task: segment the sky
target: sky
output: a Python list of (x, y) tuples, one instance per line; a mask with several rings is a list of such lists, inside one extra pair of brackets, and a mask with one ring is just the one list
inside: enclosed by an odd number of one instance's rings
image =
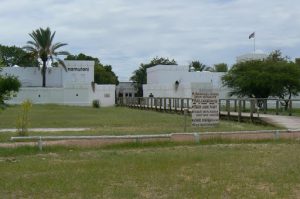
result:
[(247, 39), (252, 32), (256, 32), (255, 41), (257, 53), (269, 53), (273, 50), (280, 49), (282, 53), (293, 59), (300, 56), (300, 14), (299, 10), (300, 0), (168, 0), (41, 0), (37, 1), (31, 0), (0, 0), (0, 44), (5, 45), (23, 47), (30, 38), (28, 34), (41, 27), (43, 28), (50, 27), (52, 31), (56, 31), (55, 42), (63, 42), (69, 44), (61, 50), (66, 50), (73, 54), (83, 53), (100, 59), (101, 63), (112, 65), (113, 70), (119, 77), (119, 81), (128, 81), (134, 70), (138, 69), (141, 63), (149, 63), (151, 59), (157, 56), (175, 59), (179, 65), (187, 65), (192, 61), (197, 60), (209, 66), (223, 62), (231, 65), (235, 63), (238, 55), (253, 52), (253, 39)]

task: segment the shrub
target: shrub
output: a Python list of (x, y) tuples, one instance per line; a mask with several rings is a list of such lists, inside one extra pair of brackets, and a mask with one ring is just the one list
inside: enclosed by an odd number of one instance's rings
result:
[(21, 85), (20, 81), (17, 78), (17, 77), (9, 75), (0, 75), (0, 105), (3, 106), (5, 100), (9, 100), (15, 92), (18, 92)]
[(99, 100), (93, 100), (92, 102), (92, 106), (95, 108), (99, 108), (100, 107), (100, 103)]
[(17, 131), (20, 136), (24, 136), (28, 135), (29, 119), (29, 113), (31, 109), (32, 105), (33, 104), (29, 101), (31, 100), (26, 100), (22, 102), (21, 107), (21, 111), (17, 119)]

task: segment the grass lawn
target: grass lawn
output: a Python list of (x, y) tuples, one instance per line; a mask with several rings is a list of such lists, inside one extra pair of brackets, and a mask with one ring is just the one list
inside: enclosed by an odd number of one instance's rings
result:
[[(31, 132), (30, 135), (113, 135), (136, 134), (148, 134), (169, 133), (184, 132), (184, 116), (177, 114), (160, 113), (158, 112), (132, 109), (121, 107), (114, 107), (97, 109), (90, 107), (62, 106), (56, 105), (34, 105), (30, 113), (30, 127), (35, 128), (45, 127), (43, 128), (76, 127), (89, 127), (93, 129), (85, 132), (75, 132), (35, 133)], [(241, 123), (226, 121), (221, 121), (217, 127), (211, 128), (196, 128), (191, 126), (191, 117), (187, 117), (187, 132), (221, 131), (257, 130), (274, 129), (279, 129), (279, 127), (268, 126), (264, 125), (255, 125), (248, 123)], [(0, 128), (16, 128), (16, 119), (20, 111), (20, 106), (11, 106), (0, 113)], [(7, 141), (12, 136), (17, 135), (14, 133), (0, 133), (0, 141)]]
[(171, 143), (129, 144), (99, 148), (47, 148), (41, 153), (36, 151), (36, 147), (23, 147), (15, 149), (0, 149), (0, 198), (7, 198), (181, 198), (300, 198), (300, 141), (289, 141), (275, 142), (234, 144), (179, 145)]

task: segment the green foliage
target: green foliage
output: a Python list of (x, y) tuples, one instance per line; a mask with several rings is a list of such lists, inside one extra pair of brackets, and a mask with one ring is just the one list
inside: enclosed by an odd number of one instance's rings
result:
[(272, 88), (268, 83), (272, 76), (270, 69), (272, 69), (261, 61), (249, 61), (247, 62), (242, 62), (234, 65), (231, 69), (226, 75), (222, 77), (223, 84), (231, 89), (230, 96), (235, 95), (239, 97), (247, 97), (266, 98), (270, 96), (272, 92)]
[(1, 67), (4, 67), (5, 65), (5, 64), (2, 58), (0, 56), (0, 70), (1, 72)]
[(296, 58), (295, 61), (296, 64), (300, 66), (300, 58)]
[(21, 106), (21, 110), (19, 115), (18, 116), (16, 124), (18, 134), (21, 136), (25, 136), (28, 135), (28, 129), (30, 121), (29, 117), (29, 113), (31, 109), (32, 105), (33, 104), (29, 101), (31, 100), (26, 100), (22, 102)]
[(131, 81), (136, 82), (136, 89), (138, 90), (137, 95), (138, 96), (143, 96), (142, 87), (142, 85), (147, 83), (147, 75), (146, 71), (148, 67), (149, 68), (158, 65), (177, 65), (177, 63), (174, 59), (170, 60), (169, 58), (158, 57), (154, 57), (150, 62), (150, 63), (145, 64), (141, 63), (139, 68), (133, 72), (133, 74), (130, 79)]
[(46, 65), (48, 60), (50, 60), (53, 62), (57, 62), (65, 68), (65, 64), (64, 63), (58, 56), (63, 55), (68, 55), (70, 54), (66, 51), (58, 51), (56, 50), (68, 44), (64, 43), (53, 43), (54, 37), (56, 32), (52, 33), (49, 27), (45, 29), (41, 28), (36, 30), (29, 34), (32, 39), (32, 41), (28, 41), (26, 46), (22, 47), (26, 50), (37, 60), (39, 58), (42, 60), (43, 64), (42, 69), (43, 83), (42, 87), (46, 87)]
[(92, 106), (95, 108), (100, 108), (100, 104), (99, 100), (93, 100), (92, 102)]
[(224, 85), (232, 89), (229, 95), (235, 95), (239, 97), (244, 97), (267, 98), (270, 96), (276, 96), (282, 99), (288, 98), (289, 99), (300, 91), (300, 66), (294, 63), (287, 60), (287, 58), (283, 58), (280, 51), (275, 51), (265, 60), (261, 61), (259, 60), (243, 62), (235, 64), (228, 73), (222, 79)]
[(269, 61), (277, 62), (284, 61), (288, 61), (289, 59), (289, 57), (287, 56), (283, 56), (281, 51), (279, 50), (276, 50), (272, 51), (269, 55), (267, 59)]
[(227, 72), (228, 70), (228, 65), (225, 63), (218, 63), (220, 64), (215, 64), (213, 70), (213, 72)]
[(35, 58), (33, 57), (21, 48), (14, 46), (8, 46), (0, 45), (0, 66), (8, 66), (10, 67), (15, 65), (27, 67), (37, 66), (38, 64), (37, 60), (33, 59)]
[(112, 71), (112, 67), (109, 65), (103, 65), (105, 66), (99, 65), (95, 65), (94, 77), (95, 83), (100, 84), (118, 84), (118, 78), (114, 72)]
[(20, 82), (17, 78), (17, 77), (9, 75), (0, 75), (0, 106), (3, 106), (4, 104), (4, 100), (9, 100), (14, 93), (19, 91), (20, 86), (21, 88), (21, 84)]
[(83, 60), (95, 61), (95, 65), (101, 64), (98, 58), (97, 58), (83, 54), (84, 53), (80, 53), (77, 55), (69, 55), (64, 59), (67, 60), (80, 60), (85, 61)]
[(64, 59), (67, 60), (90, 60), (95, 61), (94, 70), (94, 79), (95, 83), (100, 84), (117, 84), (119, 83), (118, 78), (114, 72), (112, 70), (112, 66), (110, 65), (104, 65), (100, 62), (98, 58), (95, 58), (81, 53), (77, 55), (69, 55)]
[(197, 60), (196, 61), (192, 61), (189, 65), (190, 70), (193, 68), (194, 71), (205, 71), (210, 70), (210, 67), (209, 67)]

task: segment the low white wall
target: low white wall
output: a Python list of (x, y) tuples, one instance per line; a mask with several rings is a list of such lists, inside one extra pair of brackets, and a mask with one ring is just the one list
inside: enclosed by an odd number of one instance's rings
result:
[[(42, 78), (41, 69), (37, 67), (3, 67), (2, 70), (1, 74), (7, 74), (16, 76), (20, 81), (22, 85), (22, 87), (41, 87), (42, 85)], [(46, 75), (46, 79), (47, 87), (61, 87), (63, 86), (62, 81), (62, 70), (65, 70), (61, 68), (56, 68), (50, 67), (52, 68), (47, 68)]]
[[(152, 93), (154, 97), (164, 97), (183, 98), (191, 98), (192, 96), (192, 83), (179, 84), (179, 85), (176, 89), (175, 84), (171, 83), (169, 84), (149, 84), (143, 85), (143, 93), (144, 97), (147, 97)], [(228, 98), (228, 89), (224, 88), (214, 87), (212, 88), (216, 91), (219, 92), (219, 98)]]
[(115, 104), (115, 92), (116, 86), (114, 85), (95, 85), (95, 92), (92, 92), (91, 95), (91, 101), (95, 100), (99, 100), (100, 104), (100, 106), (104, 107), (109, 106), (114, 106)]
[(64, 61), (66, 66), (66, 70), (61, 67), (53, 67), (47, 68), (46, 77), (46, 88), (41, 87), (42, 81), (41, 69), (34, 67), (4, 67), (1, 74), (10, 74), (18, 77), (22, 84), (20, 91), (10, 100), (6, 103), (15, 104), (19, 104), (28, 99), (37, 104), (46, 104), (50, 103), (70, 105), (91, 106), (94, 99), (99, 100), (101, 106), (113, 106), (115, 103), (115, 85), (99, 85), (95, 84), (95, 90), (92, 89), (92, 85), (94, 81), (94, 61)]
[(211, 72), (207, 71), (199, 72), (189, 72), (188, 70), (188, 66), (166, 65), (158, 65), (147, 69), (147, 84), (168, 84), (175, 83), (175, 81), (177, 81), (184, 84), (185, 83), (197, 82), (204, 83), (206, 82), (211, 83), (216, 87), (220, 87), (222, 86), (221, 77), (227, 73), (219, 72)]
[(10, 100), (6, 103), (13, 104), (19, 104), (28, 99), (35, 104), (50, 104), (48, 103), (67, 105), (90, 106), (92, 105), (92, 101), (96, 99), (99, 100), (102, 107), (113, 106), (115, 105), (115, 85), (95, 85), (95, 91), (94, 93), (91, 87), (79, 88), (45, 88), (39, 87), (25, 88), (21, 88), (19, 92)]
[(7, 102), (10, 104), (19, 104), (23, 102), (25, 100), (29, 100), (33, 102), (31, 103), (38, 104), (47, 104), (51, 103), (58, 104), (71, 105), (75, 105), (86, 106), (91, 104), (91, 102), (89, 98), (89, 90), (87, 89), (82, 89), (62, 88), (47, 88), (37, 87), (33, 88), (21, 88), (17, 95)]
[[(59, 67), (50, 67), (46, 69), (46, 87), (54, 87), (77, 88), (82, 88), (83, 85), (90, 85), (94, 80), (94, 61), (64, 61), (65, 65), (66, 65), (66, 69)], [(42, 87), (42, 79), (41, 68), (35, 67), (4, 67), (1, 74), (7, 74), (16, 76), (20, 81), (23, 87)]]
[[(147, 69), (147, 84), (143, 86), (143, 93), (144, 97), (149, 96), (151, 92), (155, 97), (165, 97), (188, 98), (192, 97), (191, 85), (195, 83), (200, 85), (203, 84), (211, 84), (214, 90), (219, 91), (219, 98), (227, 98), (228, 96), (229, 89), (222, 86), (221, 77), (226, 73), (220, 72), (210, 72), (206, 71), (200, 72), (189, 72), (189, 66), (167, 65), (158, 65)], [(175, 82), (178, 82), (179, 84), (177, 88), (175, 86)]]

